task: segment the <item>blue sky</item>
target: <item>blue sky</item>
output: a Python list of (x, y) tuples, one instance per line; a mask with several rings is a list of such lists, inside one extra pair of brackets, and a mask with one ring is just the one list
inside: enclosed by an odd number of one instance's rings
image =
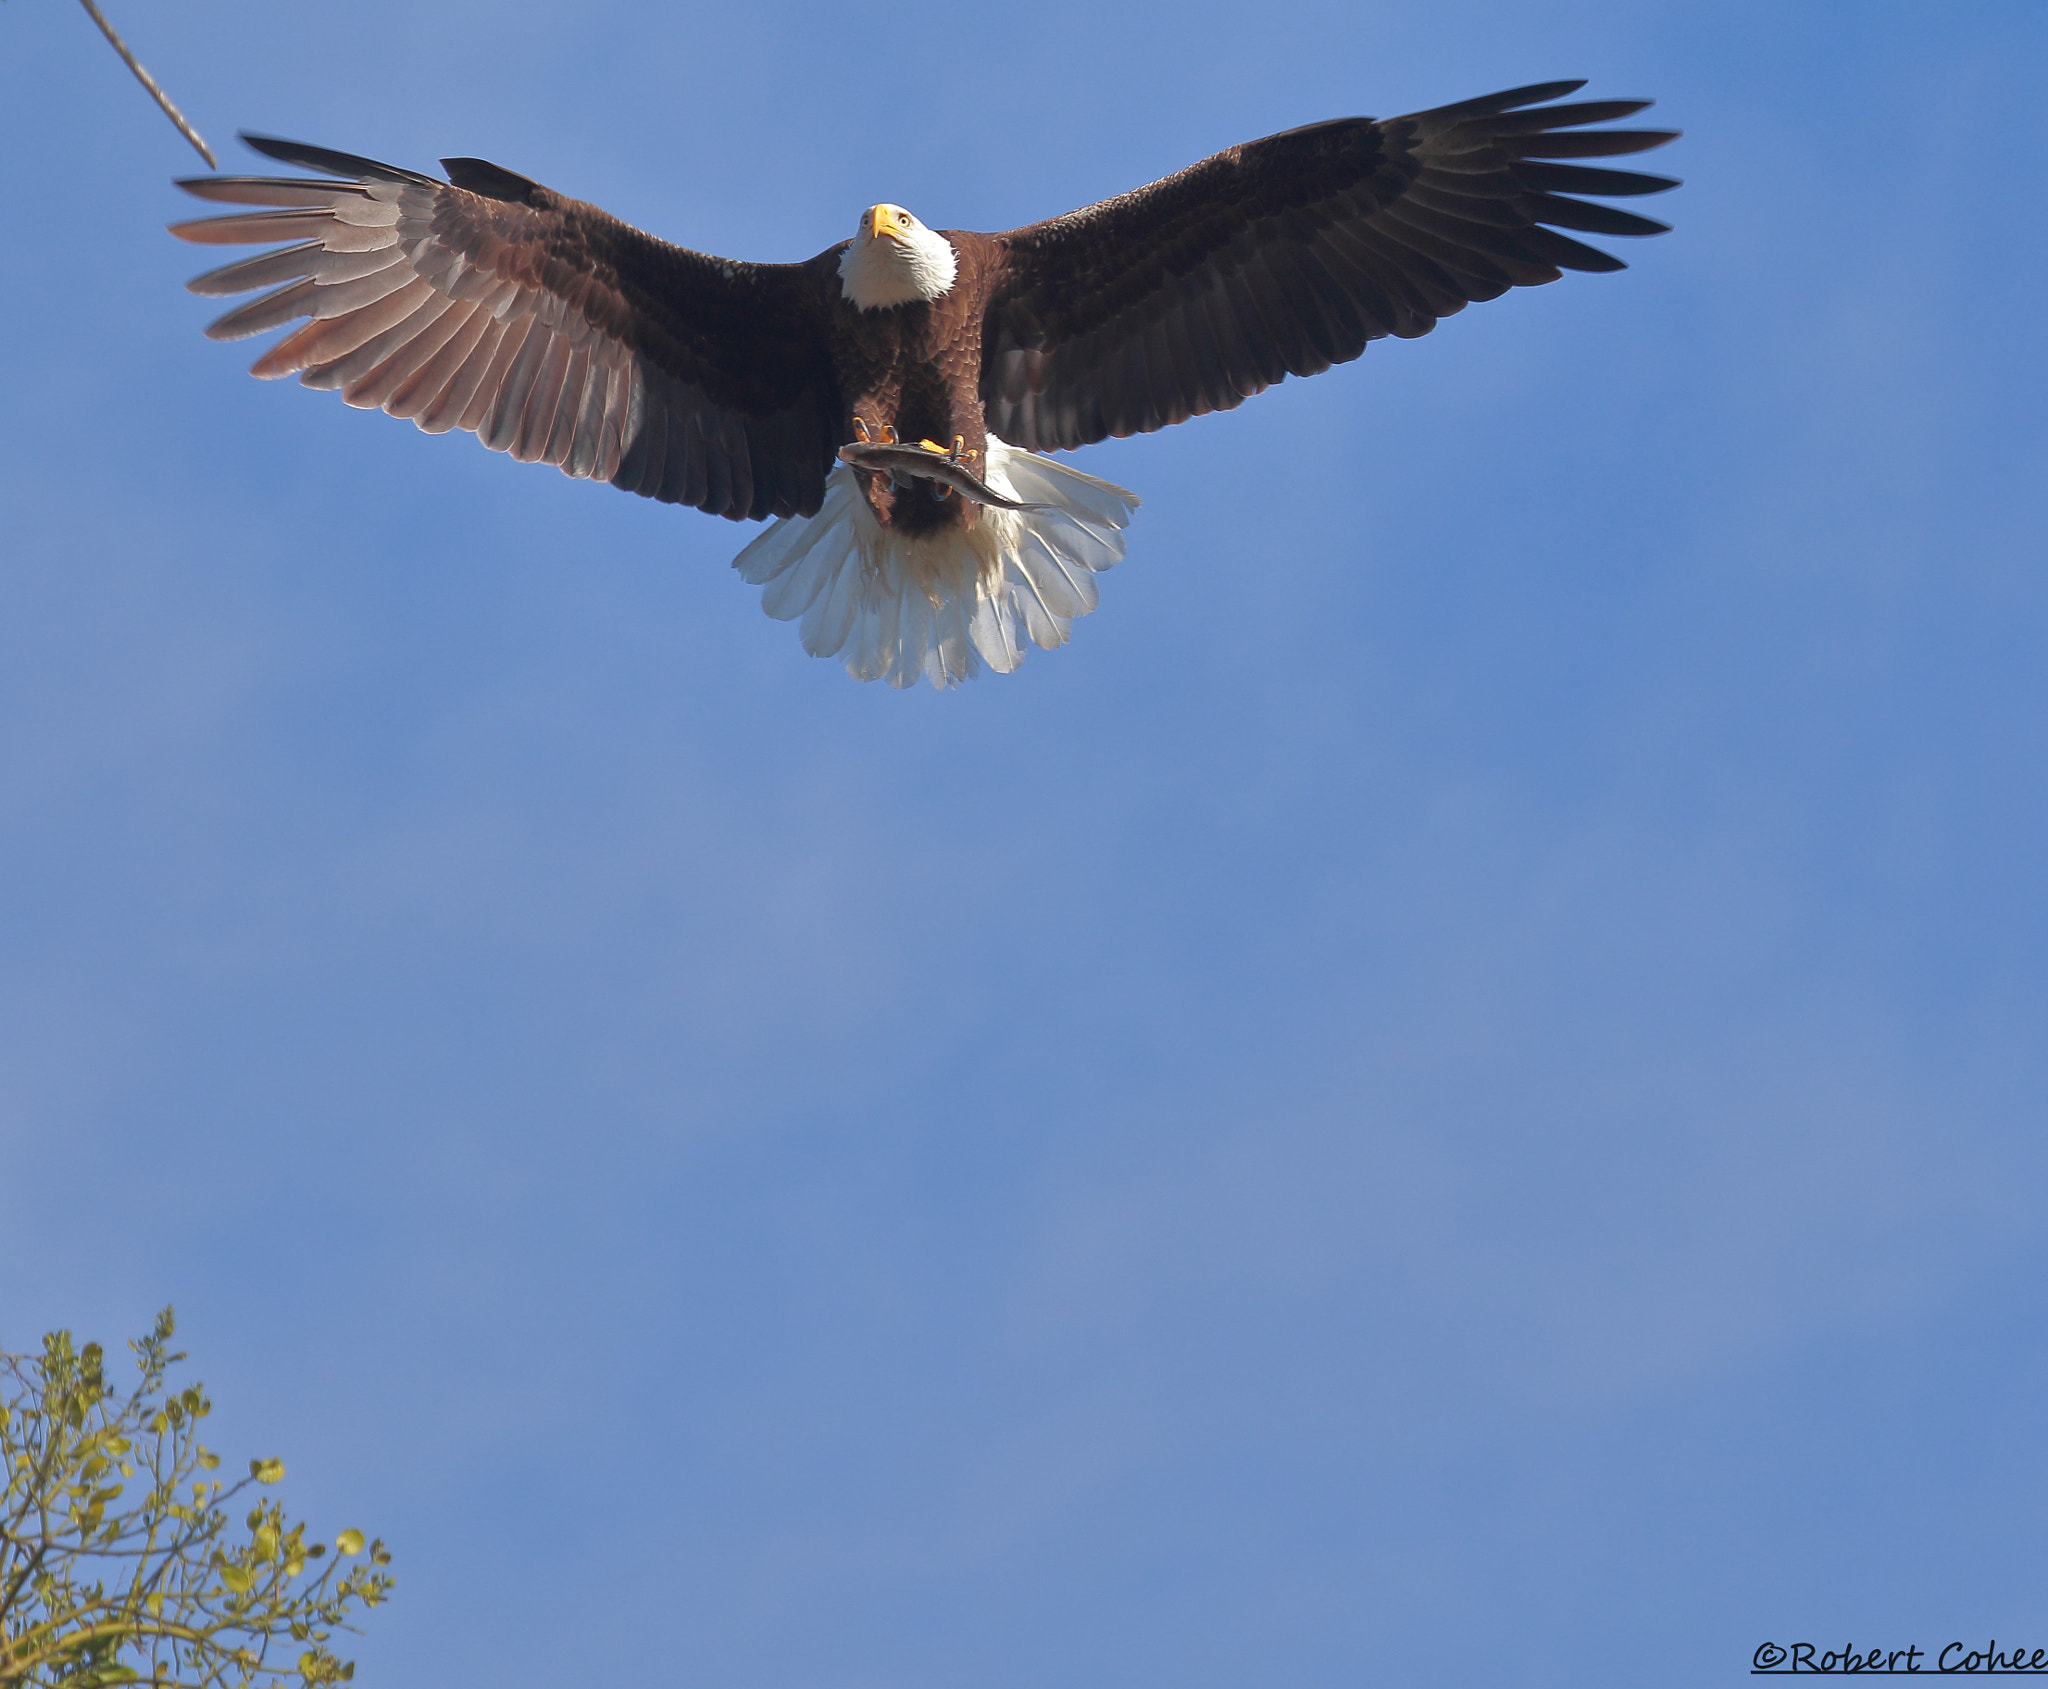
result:
[(1147, 501), (1074, 642), (951, 695), (863, 687), (805, 653), (725, 566), (751, 530), (597, 489), (244, 373), (180, 283), (209, 260), (163, 236), (193, 160), (74, 7), (21, 0), (0, 10), (0, 125), (13, 166), (0, 272), (0, 1342), (63, 1324), (112, 1342), (173, 1300), (230, 1454), (283, 1453), (295, 1510), (393, 1540), (401, 1592), (358, 1649), (371, 1686), (649, 1681), (771, 1686), (1731, 1684), (1758, 1643), (2048, 1642), (2042, 1607), (2048, 776), (2040, 124), (2048, 13), (2015, 5), (1050, 5), (1018, 10), (429, 3), (126, 5), (115, 19), (233, 168), (237, 126), (424, 164), (484, 155), (701, 250), (804, 258), (885, 197), (936, 225), (1004, 228), (1123, 190), (1258, 133), (1578, 74), (1682, 127), (1670, 237), (1625, 245), (1632, 270), (1521, 293), (1224, 416), (1079, 455)]

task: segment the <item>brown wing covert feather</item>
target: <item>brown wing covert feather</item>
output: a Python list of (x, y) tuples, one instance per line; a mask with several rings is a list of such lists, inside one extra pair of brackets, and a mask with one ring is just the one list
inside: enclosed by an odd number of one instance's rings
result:
[(1632, 237), (1663, 232), (1668, 225), (1569, 195), (1633, 196), (1676, 186), (1671, 178), (1558, 161), (1644, 152), (1674, 138), (1675, 131), (1586, 129), (1642, 110), (1651, 102), (1629, 100), (1550, 104), (1584, 85), (1570, 81), (1536, 85), (1386, 121), (1356, 118), (1318, 124), (1229, 149), (1144, 189), (992, 239), (1007, 270), (985, 316), (981, 391), (990, 430), (1031, 449), (1061, 449), (1157, 429), (1213, 410), (1226, 410), (1288, 375), (1306, 376), (1359, 356), (1373, 338), (1420, 336), (1470, 302), (1557, 279), (1564, 270), (1619, 270), (1622, 262), (1557, 230)]
[(822, 331), (823, 265), (753, 265), (720, 260), (660, 242), (601, 212), (481, 160), (446, 159), (452, 184), (366, 159), (290, 142), (244, 137), (267, 156), (342, 179), (213, 177), (179, 183), (199, 198), (265, 208), (173, 226), (175, 235), (201, 244), (289, 243), (198, 277), (190, 289), (212, 296), (271, 289), (209, 327), (214, 339), (242, 338), (310, 317), (258, 360), (252, 372), (267, 379), (297, 373), (306, 386), (339, 389), (346, 403), (411, 419), (428, 432), (465, 428), (493, 450), (734, 519), (816, 512), (837, 445), (839, 402)]

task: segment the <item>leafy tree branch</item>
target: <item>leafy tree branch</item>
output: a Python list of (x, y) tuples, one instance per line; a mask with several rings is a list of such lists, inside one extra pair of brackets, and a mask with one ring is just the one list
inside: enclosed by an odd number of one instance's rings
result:
[(169, 1351), (175, 1320), (166, 1307), (149, 1336), (131, 1343), (140, 1379), (125, 1398), (107, 1378), (99, 1344), (75, 1348), (69, 1331), (48, 1333), (39, 1356), (0, 1354), (0, 1453), (6, 1490), (0, 1496), (0, 1689), (101, 1689), (132, 1682), (158, 1689), (320, 1689), (352, 1679), (354, 1666), (330, 1650), (331, 1637), (387, 1598), (393, 1586), (387, 1550), (355, 1529), (340, 1532), (330, 1550), (259, 1492), (235, 1534), (228, 1512), (251, 1486), (270, 1486), (285, 1476), (281, 1459), (255, 1460), (233, 1484), (216, 1476), (221, 1460), (197, 1438), (211, 1405), (198, 1383), (173, 1392), (165, 1376), (185, 1356)]

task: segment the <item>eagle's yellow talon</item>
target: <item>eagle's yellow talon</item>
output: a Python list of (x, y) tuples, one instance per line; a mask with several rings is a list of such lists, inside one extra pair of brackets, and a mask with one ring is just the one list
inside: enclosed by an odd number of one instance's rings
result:
[(946, 455), (946, 449), (928, 438), (924, 438), (919, 441), (919, 446), (923, 449), (938, 455)]

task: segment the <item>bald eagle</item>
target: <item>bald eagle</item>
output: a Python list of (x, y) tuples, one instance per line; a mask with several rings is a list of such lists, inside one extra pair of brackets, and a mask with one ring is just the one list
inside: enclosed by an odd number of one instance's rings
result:
[(204, 296), (270, 289), (209, 326), (213, 339), (245, 338), (308, 317), (252, 366), (440, 431), (458, 427), (516, 458), (734, 519), (777, 519), (734, 560), (774, 618), (797, 619), (812, 654), (841, 656), (855, 677), (944, 686), (1065, 642), (1071, 621), (1096, 605), (1095, 575), (1121, 559), (1135, 495), (1046, 455), (1232, 408), (1269, 385), (1356, 358), (1374, 338), (1420, 336), (1471, 301), (1622, 262), (1558, 230), (1640, 237), (1668, 225), (1571, 195), (1631, 196), (1676, 186), (1672, 179), (1569, 161), (1642, 152), (1675, 138), (1671, 130), (1588, 128), (1642, 111), (1647, 100), (1558, 102), (1584, 85), (1561, 80), (1385, 120), (1340, 118), (1230, 148), (1138, 191), (1000, 235), (931, 229), (893, 203), (864, 210), (852, 236), (804, 263), (755, 265), (672, 246), (522, 176), (476, 158), (443, 159), (448, 180), (309, 145), (246, 135), (258, 152), (321, 177), (205, 177), (178, 184), (201, 199), (262, 208), (172, 226), (198, 244), (286, 243), (190, 282)]

